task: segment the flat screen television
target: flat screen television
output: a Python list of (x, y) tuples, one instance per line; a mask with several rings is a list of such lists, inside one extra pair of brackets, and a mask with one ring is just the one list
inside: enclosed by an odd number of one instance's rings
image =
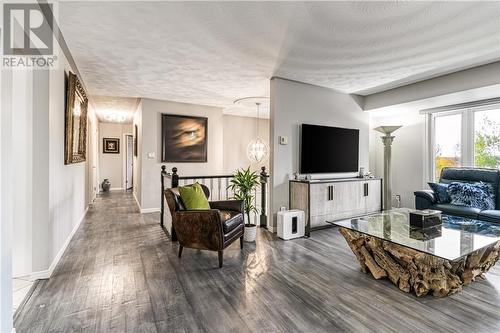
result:
[(302, 124), (301, 135), (300, 173), (304, 174), (321, 173), (337, 173), (358, 172), (359, 154), (359, 130), (306, 124)]

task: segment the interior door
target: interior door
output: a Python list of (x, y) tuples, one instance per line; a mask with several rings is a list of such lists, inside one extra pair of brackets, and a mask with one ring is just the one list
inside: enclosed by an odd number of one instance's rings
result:
[(128, 190), (132, 188), (133, 186), (133, 136), (127, 134), (126, 139), (126, 189)]

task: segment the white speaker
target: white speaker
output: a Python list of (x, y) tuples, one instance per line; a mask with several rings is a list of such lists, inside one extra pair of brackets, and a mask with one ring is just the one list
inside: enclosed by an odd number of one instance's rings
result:
[(277, 214), (277, 234), (279, 238), (286, 240), (303, 237), (305, 233), (305, 215), (304, 211), (293, 209), (295, 210), (279, 211)]

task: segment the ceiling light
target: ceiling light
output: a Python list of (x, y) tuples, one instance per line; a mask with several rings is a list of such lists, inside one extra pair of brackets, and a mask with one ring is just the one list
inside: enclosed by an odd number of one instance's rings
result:
[(265, 141), (259, 137), (260, 109), (260, 103), (258, 102), (254, 104), (256, 104), (257, 108), (257, 133), (256, 138), (249, 143), (247, 147), (247, 157), (253, 162), (259, 163), (263, 161), (267, 158), (269, 151), (269, 147)]
[(104, 119), (107, 121), (112, 122), (123, 122), (127, 120), (127, 116), (125, 114), (121, 113), (114, 112), (112, 113), (108, 113), (104, 115)]

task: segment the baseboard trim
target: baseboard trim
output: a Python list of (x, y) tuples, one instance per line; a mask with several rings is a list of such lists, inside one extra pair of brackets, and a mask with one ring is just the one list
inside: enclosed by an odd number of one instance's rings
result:
[(110, 188), (110, 191), (122, 191), (125, 189), (122, 187), (118, 188)]
[(133, 196), (139, 209), (140, 210), (141, 210), (141, 206), (138, 200), (135, 192), (133, 190), (132, 194), (133, 192)]
[(159, 208), (142, 208), (140, 209), (141, 213), (141, 214), (150, 213), (159, 212), (162, 210)]
[(29, 275), (29, 279), (33, 281), (41, 279), (49, 279), (54, 271), (63, 255), (70, 243), (74, 235), (84, 220), (87, 214), (89, 207), (87, 207), (79, 220), (69, 235), (49, 267), (49, 269), (41, 271), (34, 272)]
[(267, 230), (272, 233), (274, 233), (274, 229), (273, 226), (267, 225)]
[(48, 270), (38, 271), (32, 273), (28, 276), (29, 280), (34, 281), (42, 279), (49, 279), (51, 275), (51, 273), (49, 269)]

